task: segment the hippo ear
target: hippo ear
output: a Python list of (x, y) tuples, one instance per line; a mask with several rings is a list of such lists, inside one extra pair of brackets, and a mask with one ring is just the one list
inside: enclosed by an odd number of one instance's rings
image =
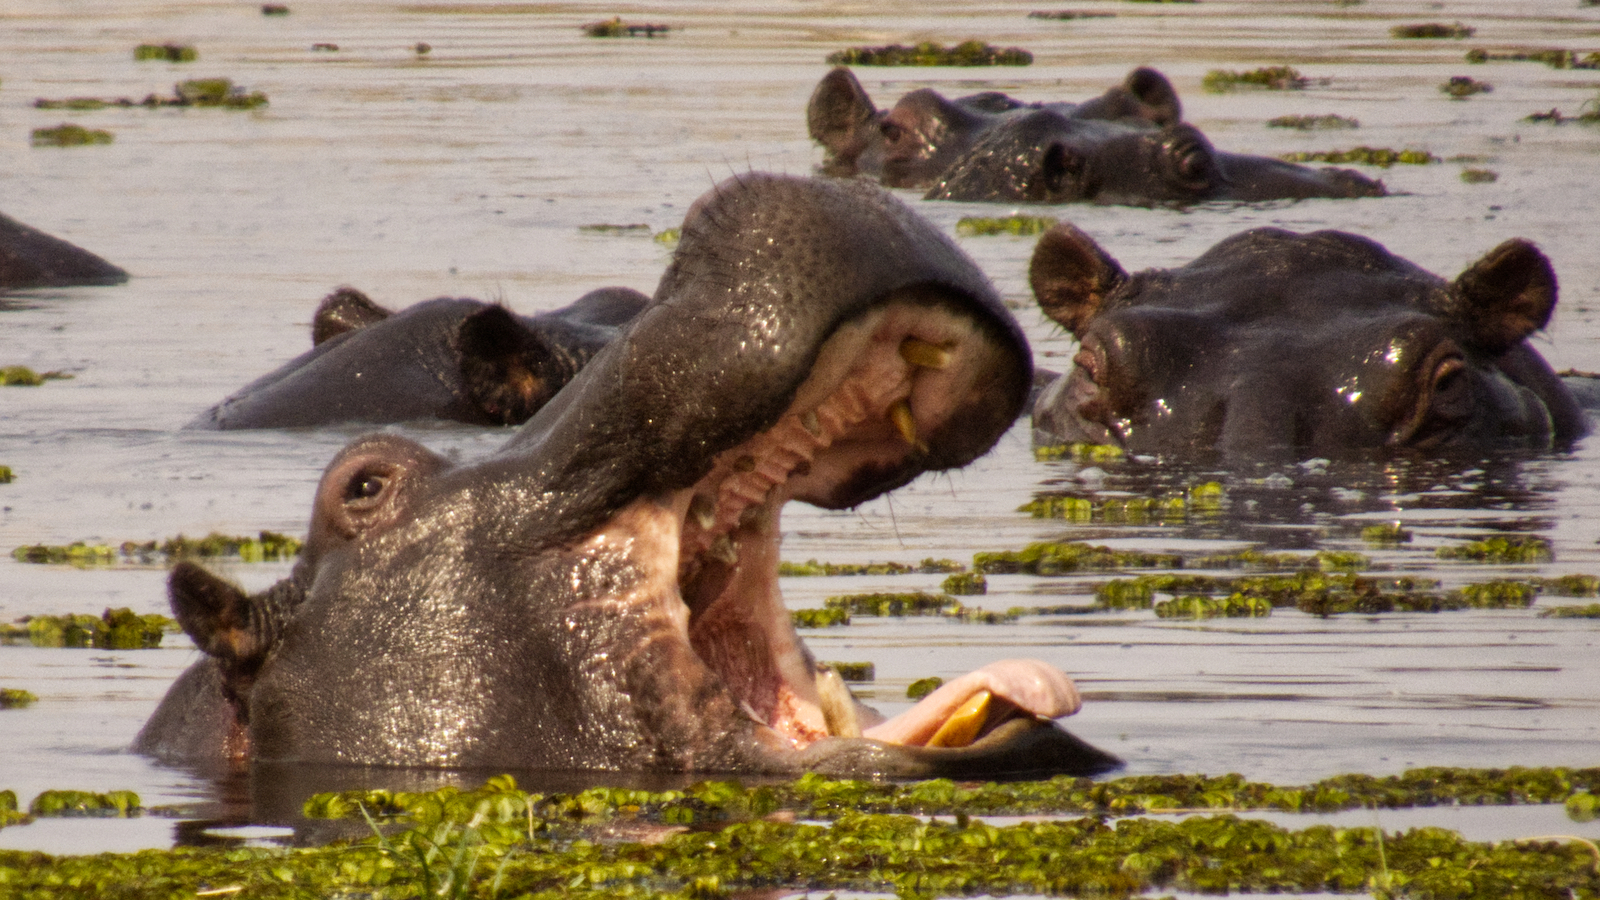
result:
[(391, 312), (377, 304), (359, 290), (343, 285), (321, 301), (313, 319), (313, 345), (318, 345), (335, 336), (360, 329), (390, 316)]
[(1086, 234), (1069, 223), (1060, 223), (1045, 233), (1037, 244), (1030, 263), (1030, 282), (1041, 309), (1050, 317), (1078, 336), (1091, 318), (1101, 310), (1108, 296), (1127, 280), (1128, 276), (1118, 263)]
[(262, 594), (248, 595), (239, 587), (190, 562), (181, 561), (173, 567), (168, 580), (169, 599), (175, 618), (200, 649), (218, 661), (224, 695), (242, 703), (264, 661), (282, 638), (284, 627), (294, 609), (304, 597), (303, 587), (296, 581), (287, 578)]
[(834, 156), (846, 161), (853, 161), (863, 148), (862, 140), (857, 131), (876, 115), (877, 110), (854, 74), (848, 68), (840, 66), (833, 69), (819, 82), (810, 99), (807, 110), (807, 123), (810, 136)]
[(1504, 352), (1547, 325), (1557, 301), (1557, 279), (1550, 261), (1531, 243), (1522, 239), (1512, 239), (1495, 248), (1461, 274), (1450, 288), (1453, 302), (1452, 318), (1469, 329), (1475, 343), (1484, 350), (1496, 354)]
[(1177, 124), (1182, 119), (1182, 107), (1176, 91), (1165, 75), (1152, 68), (1142, 67), (1130, 71), (1122, 86), (1140, 103), (1139, 117), (1160, 126)]
[(548, 401), (555, 389), (549, 370), (556, 354), (541, 336), (504, 307), (494, 304), (464, 319), (457, 333), (457, 346), (461, 354), (461, 370), (468, 396), (487, 418), (500, 424), (514, 425), (523, 423)]

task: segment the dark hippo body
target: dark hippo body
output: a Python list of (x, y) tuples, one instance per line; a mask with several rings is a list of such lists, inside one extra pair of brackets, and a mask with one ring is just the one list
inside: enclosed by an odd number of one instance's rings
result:
[(1349, 169), (1304, 167), (1267, 157), (1218, 151), (1195, 126), (1181, 122), (1182, 108), (1174, 88), (1162, 73), (1148, 68), (1133, 69), (1122, 84), (1084, 103), (1026, 103), (993, 91), (950, 100), (928, 88), (908, 93), (892, 109), (879, 111), (847, 68), (832, 70), (815, 89), (808, 107), (809, 134), (828, 151), (821, 171), (834, 176), (868, 175), (893, 188), (928, 188), (925, 198), (965, 201), (1179, 205), (1208, 201), (1252, 202), (1287, 199), (1384, 196), (1383, 184)]
[(0, 214), (0, 290), (51, 287), (113, 285), (127, 282), (128, 273), (89, 251)]
[[(835, 509), (853, 506), (929, 471), (960, 467), (989, 449), (1022, 409), (1031, 381), (1026, 340), (986, 279), (949, 239), (875, 186), (751, 174), (723, 184), (694, 204), (651, 306), (493, 457), (460, 467), (401, 437), (379, 435), (356, 441), (331, 462), (317, 491), (307, 548), (290, 579), (254, 598), (187, 563), (170, 578), (175, 615), (208, 656), (179, 679), (140, 735), (136, 748), (171, 760), (246, 759), (386, 765), (614, 770), (980, 775), (1101, 771), (1118, 763), (1048, 721), (1076, 710), (1078, 698), (1067, 676), (1039, 662), (1002, 661), (956, 679), (890, 722), (858, 704), (800, 642), (778, 590), (779, 510), (791, 498)], [(948, 736), (956, 708), (988, 691), (994, 704), (960, 737)]]
[(391, 314), (354, 289), (342, 288), (321, 302), (313, 323), (314, 348), (248, 385), (191, 423), (190, 428), (238, 429), (300, 427), (356, 422), (379, 424), (435, 418), (484, 425), (515, 425), (526, 421), (649, 302), (643, 294), (623, 287), (594, 290), (565, 308), (529, 317), (514, 314), (500, 306), (469, 299), (438, 298)]
[(1141, 67), (1130, 72), (1124, 83), (1089, 101), (1029, 104), (992, 91), (950, 100), (928, 88), (906, 94), (890, 109), (878, 110), (849, 68), (839, 67), (829, 72), (815, 88), (807, 109), (808, 133), (828, 151), (821, 171), (834, 176), (867, 175), (895, 188), (929, 188), (989, 133), (1011, 121), (1039, 111), (1074, 120), (1101, 120), (1159, 126), (1174, 124), (1181, 120), (1181, 105), (1169, 81), (1158, 71)]
[(1136, 454), (1216, 453), (1229, 460), (1301, 459), (1375, 448), (1468, 454), (1499, 449), (1560, 447), (1587, 432), (1587, 420), (1572, 394), (1525, 339), (1546, 325), (1556, 302), (1556, 277), (1547, 259), (1531, 243), (1512, 239), (1494, 250), (1449, 283), (1359, 236), (1331, 230), (1301, 235), (1267, 227), (1228, 237), (1185, 267), (1127, 274), (1091, 238), (1069, 225), (1060, 225), (1040, 238), (1029, 273), (1040, 307), (1079, 339), (1073, 371), (1041, 392), (1034, 408), (1035, 433), (1045, 440), (1117, 444)]

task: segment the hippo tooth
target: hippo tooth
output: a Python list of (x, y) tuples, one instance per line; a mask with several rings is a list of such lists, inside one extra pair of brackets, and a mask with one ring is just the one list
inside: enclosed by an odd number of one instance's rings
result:
[(929, 740), (927, 746), (934, 747), (963, 747), (971, 744), (988, 718), (988, 711), (992, 696), (990, 691), (983, 690), (976, 693), (958, 708)]
[(756, 461), (754, 457), (748, 454), (739, 456), (734, 462), (733, 466), (736, 471), (746, 473), (754, 471), (756, 467)]
[(712, 530), (715, 524), (715, 501), (709, 496), (702, 494), (696, 494), (692, 499), (689, 507), (688, 514), (702, 530), (708, 531)]
[(815, 437), (821, 437), (823, 432), (821, 423), (815, 410), (808, 410), (800, 415), (799, 420), (808, 433)]
[(888, 409), (888, 416), (897, 431), (907, 444), (920, 452), (927, 452), (927, 445), (918, 439), (916, 420), (907, 400), (901, 399), (891, 404)]
[(728, 565), (736, 565), (739, 560), (739, 554), (737, 546), (727, 534), (717, 536), (707, 551), (707, 555)]
[(910, 365), (940, 370), (947, 368), (951, 364), (952, 354), (948, 349), (915, 337), (907, 337), (901, 343), (899, 349), (900, 356)]
[(819, 665), (816, 672), (816, 685), (819, 697), (819, 703), (829, 734), (836, 737), (856, 738), (862, 734), (854, 700), (838, 671), (831, 666)]

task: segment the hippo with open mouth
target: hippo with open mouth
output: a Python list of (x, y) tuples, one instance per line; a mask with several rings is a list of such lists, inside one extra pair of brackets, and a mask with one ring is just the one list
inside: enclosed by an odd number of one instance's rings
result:
[(1216, 454), (1229, 461), (1293, 460), (1378, 450), (1455, 454), (1562, 447), (1588, 432), (1587, 417), (1570, 390), (1526, 340), (1549, 322), (1557, 299), (1556, 275), (1546, 256), (1526, 240), (1506, 240), (1449, 283), (1355, 234), (1333, 231), (1299, 234), (1271, 227), (1251, 230), (1227, 238), (1184, 267), (1128, 273), (1088, 235), (1065, 222), (1042, 235), (1030, 263), (1030, 279), (1040, 307), (1080, 341), (1071, 371), (1042, 390), (1033, 411), (1036, 438), (1115, 445), (1138, 454)]
[(1024, 337), (984, 276), (948, 238), (872, 185), (750, 174), (721, 184), (694, 205), (651, 305), (494, 456), (460, 467), (397, 435), (360, 438), (332, 460), (317, 490), (307, 546), (291, 577), (255, 597), (189, 563), (175, 566), (169, 583), (175, 615), (207, 656), (182, 675), (140, 734), (135, 749), (173, 760), (246, 759), (421, 766), (985, 777), (1105, 771), (1119, 763), (1051, 722), (1080, 705), (1072, 680), (1049, 664), (1024, 659), (994, 663), (950, 682), (900, 717), (886, 721), (853, 699), (833, 671), (820, 667), (797, 635), (778, 591), (779, 512), (788, 499), (847, 509), (931, 471), (961, 467), (988, 450), (1018, 415), (1029, 393), (1032, 363)]
[(649, 298), (627, 287), (595, 289), (563, 308), (530, 316), (517, 315), (503, 306), (465, 298), (436, 298), (393, 313), (354, 288), (342, 287), (321, 301), (312, 321), (313, 348), (240, 389), (189, 424), (188, 428), (229, 430), (318, 426), (351, 423), (379, 424), (431, 419), (481, 425), (519, 425), (533, 415), (648, 303)]

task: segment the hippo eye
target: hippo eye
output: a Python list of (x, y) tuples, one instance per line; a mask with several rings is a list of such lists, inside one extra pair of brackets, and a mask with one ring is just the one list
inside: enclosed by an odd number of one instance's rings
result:
[(379, 496), (387, 485), (388, 479), (381, 475), (369, 472), (362, 472), (353, 477), (347, 485), (344, 498), (347, 503), (353, 503), (370, 500)]

